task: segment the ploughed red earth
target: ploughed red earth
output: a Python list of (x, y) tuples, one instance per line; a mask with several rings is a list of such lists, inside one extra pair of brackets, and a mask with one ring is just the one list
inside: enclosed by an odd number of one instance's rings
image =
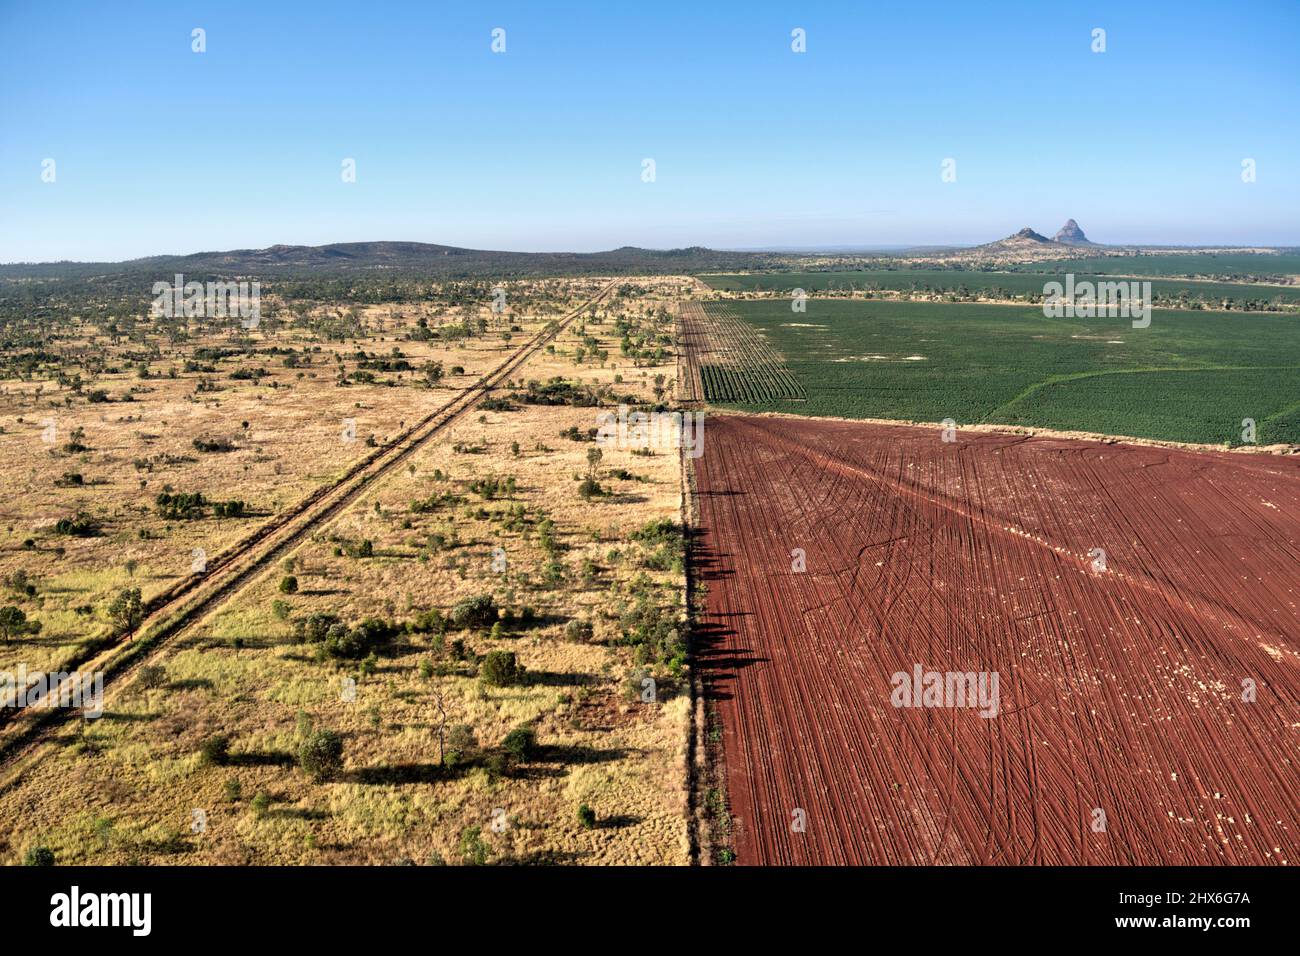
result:
[(961, 432), (944, 442), (940, 430), (771, 417), (709, 416), (697, 470), (700, 534), (694, 545), (695, 572), (708, 588), (696, 651), (723, 728), (722, 748), (738, 863), (752, 864), (1286, 864), (1300, 859), (1300, 459)]

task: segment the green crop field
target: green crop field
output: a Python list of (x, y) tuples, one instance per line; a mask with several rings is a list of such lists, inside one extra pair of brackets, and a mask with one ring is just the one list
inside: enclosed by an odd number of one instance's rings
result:
[(779, 354), (807, 395), (806, 401), (778, 400), (730, 407), (815, 415), (1022, 425), (1184, 441), (1240, 443), (1243, 418), (1256, 421), (1259, 443), (1300, 442), (1300, 316), (1281, 314), (1157, 311), (1149, 328), (1135, 329), (1127, 318), (1048, 319), (1038, 307), (886, 301), (808, 299), (806, 313), (793, 313), (789, 301), (755, 300), (710, 305), (729, 310), (752, 325)]
[(1291, 250), (1278, 254), (1226, 253), (1218, 254), (1154, 254), (1134, 256), (1107, 256), (1034, 262), (1008, 268), (1016, 271), (1039, 272), (1064, 272), (1164, 276), (1211, 276), (1231, 279), (1258, 276), (1300, 275), (1300, 253)]
[[(1030, 272), (985, 272), (981, 271), (900, 269), (888, 270), (730, 274), (704, 275), (700, 277), (714, 289), (730, 291), (762, 291), (787, 293), (799, 287), (807, 292), (866, 290), (945, 293), (960, 296), (981, 294), (986, 297), (1019, 298), (1042, 295), (1044, 282), (1061, 280), (1061, 273), (1050, 270)], [(1252, 308), (1300, 305), (1300, 285), (1287, 287), (1256, 284), (1195, 281), (1188, 279), (1152, 279), (1152, 290), (1155, 306), (1200, 303), (1204, 308), (1219, 309), (1226, 299), (1239, 309), (1250, 303)], [(1076, 281), (1096, 281), (1099, 276), (1112, 276), (1119, 272), (1087, 271), (1077, 263)], [(1136, 258), (1121, 260), (1129, 263), (1142, 261)]]

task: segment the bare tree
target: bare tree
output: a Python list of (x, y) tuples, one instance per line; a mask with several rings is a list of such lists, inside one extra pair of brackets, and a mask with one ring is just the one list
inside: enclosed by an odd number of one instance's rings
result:
[(445, 692), (441, 685), (435, 684), (432, 692), (433, 704), (437, 717), (439, 752), (439, 766), (444, 766), (445, 742), (447, 719), (447, 712)]

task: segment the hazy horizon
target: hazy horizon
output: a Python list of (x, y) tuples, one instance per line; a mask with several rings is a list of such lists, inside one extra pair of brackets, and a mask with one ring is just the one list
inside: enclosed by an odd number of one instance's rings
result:
[[(492, 247), (472, 247), (433, 240), (401, 238), (397, 239), (363, 239), (330, 241), (318, 243), (275, 242), (262, 246), (241, 245), (232, 247), (193, 249), (179, 252), (163, 250), (125, 259), (53, 259), (39, 260), (21, 259), (0, 261), (3, 266), (70, 264), (114, 263), (153, 258), (177, 258), (195, 255), (260, 250), (278, 246), (315, 248), (344, 245), (382, 243), (412, 243), (468, 249), (474, 251), (530, 254), (596, 254), (629, 247), (660, 251), (698, 247), (711, 249), (717, 252), (795, 254), (880, 254), (929, 249), (957, 249), (972, 248), (995, 239), (977, 243), (933, 242), (903, 243), (844, 243), (805, 245), (709, 246), (702, 243), (689, 243), (679, 246), (637, 246), (629, 242), (603, 248), (581, 249), (564, 248), (548, 249)], [(1265, 248), (1278, 250), (1300, 248), (1300, 244), (1230, 243), (1203, 242), (1178, 244), (1146, 242), (1120, 243), (1093, 242), (1097, 248), (1193, 249), (1198, 248)]]

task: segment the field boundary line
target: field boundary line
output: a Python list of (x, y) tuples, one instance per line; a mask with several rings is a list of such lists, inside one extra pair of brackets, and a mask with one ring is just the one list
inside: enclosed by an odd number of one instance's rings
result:
[[(1268, 456), (1285, 458), (1300, 454), (1300, 445), (1281, 443), (1270, 445), (1240, 445), (1228, 447), (1224, 444), (1195, 443), (1172, 440), (1053, 429), (1047, 427), (977, 422), (956, 424), (957, 430), (1022, 437), (1079, 441), (1111, 445), (1118, 444), (1162, 448), (1201, 453)], [(940, 429), (946, 426), (941, 422), (906, 419), (863, 418), (799, 414), (795, 412), (746, 409), (740, 406), (706, 405), (705, 412), (755, 418), (778, 418), (809, 422), (833, 422), (911, 428), (925, 428)]]
[(1005, 411), (1041, 389), (1053, 385), (1100, 377), (1119, 375), (1186, 373), (1224, 371), (1267, 371), (1300, 370), (1300, 366), (1294, 365), (1239, 366), (1210, 365), (1191, 367), (1167, 367), (1153, 366), (1117, 369), (1106, 369), (1068, 373), (1048, 377), (1031, 385), (1006, 402), (996, 407), (981, 419), (980, 424), (988, 423), (989, 418)]

